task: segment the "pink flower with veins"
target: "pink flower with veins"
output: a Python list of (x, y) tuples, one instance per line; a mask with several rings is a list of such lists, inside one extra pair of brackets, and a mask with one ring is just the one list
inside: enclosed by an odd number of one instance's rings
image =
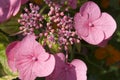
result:
[(9, 19), (11, 16), (15, 16), (19, 11), (22, 3), (23, 4), (26, 3), (28, 0), (0, 0), (0, 23), (4, 21)]
[(102, 14), (99, 7), (94, 2), (90, 1), (89, 1), (85, 3), (81, 6), (79, 13), (76, 13), (75, 17), (74, 18), (75, 25), (74, 26), (79, 37), (86, 41), (87, 42), (94, 45), (99, 45), (103, 41), (108, 39), (112, 36), (116, 29), (116, 23), (114, 19), (109, 14), (104, 12)]
[(65, 57), (63, 53), (58, 53), (55, 55), (56, 63), (55, 68), (52, 74), (46, 77), (46, 80), (87, 80), (86, 71), (87, 73), (87, 68), (84, 62), (78, 59), (74, 59), (71, 63), (65, 62)]
[(55, 59), (53, 55), (47, 53), (41, 45), (36, 41), (35, 40), (35, 36), (31, 35), (27, 35), (22, 41), (16, 41), (12, 43), (9, 45), (8, 46), (6, 50), (7, 60), (8, 58), (8, 64), (13, 71), (16, 71), (17, 70), (19, 74), (20, 79), (23, 80), (33, 80), (37, 77), (44, 77), (49, 75), (53, 72), (55, 65)]

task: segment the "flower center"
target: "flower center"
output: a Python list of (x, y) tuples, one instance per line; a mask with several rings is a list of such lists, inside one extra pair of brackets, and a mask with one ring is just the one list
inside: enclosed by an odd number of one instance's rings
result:
[(90, 23), (87, 25), (90, 27), (94, 27), (94, 24)]
[(35, 57), (33, 57), (32, 59), (33, 61), (37, 61), (39, 60)]

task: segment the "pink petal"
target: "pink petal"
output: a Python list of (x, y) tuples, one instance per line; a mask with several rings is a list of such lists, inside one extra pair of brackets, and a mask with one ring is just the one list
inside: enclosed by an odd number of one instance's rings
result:
[(46, 76), (46, 80), (53, 80), (54, 78), (54, 80), (58, 79), (58, 76), (61, 72), (65, 65), (65, 61), (62, 61), (66, 58), (65, 57), (63, 53), (58, 53), (56, 54), (55, 55), (55, 60), (56, 60), (55, 64), (55, 68), (53, 72), (52, 71), (52, 75), (51, 73), (47, 78)]
[(60, 60), (65, 61), (65, 55), (62, 53), (56, 53), (55, 58), (56, 56), (56, 59), (60, 58)]
[(85, 3), (81, 6), (80, 11), (81, 15), (84, 16), (88, 15), (89, 20), (93, 21), (99, 18), (101, 14), (100, 9), (97, 4), (91, 1), (89, 1)]
[(38, 56), (38, 62), (35, 63), (33, 67), (33, 71), (37, 76), (42, 77), (50, 75), (53, 71), (55, 66), (55, 59), (53, 55), (47, 53), (41, 45), (39, 43), (39, 45), (35, 47), (34, 52), (34, 56), (35, 54), (37, 58)]
[[(65, 57), (63, 53), (59, 53), (55, 55), (55, 59), (54, 60), (53, 55), (50, 55), (49, 59), (45, 62), (43, 62), (41, 66), (41, 63), (40, 65), (36, 63), (36, 66), (38, 65), (43, 67), (39, 67), (38, 66), (37, 71), (35, 67), (35, 73), (37, 73), (40, 78), (41, 74), (42, 76), (46, 76), (50, 75), (53, 71), (53, 70), (58, 72), (55, 73), (55, 75), (58, 75), (61, 68), (64, 64), (64, 63), (65, 62), (61, 61), (65, 59)], [(41, 73), (41, 71), (42, 71), (44, 73)], [(41, 70), (45, 70), (43, 71)], [(58, 57), (59, 56), (61, 57)], [(55, 60), (56, 60), (56, 61), (55, 62)], [(57, 64), (57, 65), (56, 66), (56, 64)], [(49, 69), (49, 70), (48, 71), (48, 69)]]
[(45, 61), (49, 59), (51, 55), (46, 52), (45, 50), (40, 44), (36, 43), (33, 45), (35, 46), (33, 50), (34, 51), (33, 55), (34, 53), (34, 56), (38, 56), (39, 60), (41, 61)]
[(70, 63), (75, 66), (76, 75), (77, 79), (75, 80), (87, 80), (87, 68), (86, 64), (82, 61), (78, 59), (75, 59)]
[(83, 39), (90, 44), (97, 45), (103, 41), (105, 37), (105, 35), (103, 31), (99, 30), (99, 27), (98, 29), (94, 27), (92, 28), (90, 28), (89, 33), (89, 35), (87, 37), (81, 36), (82, 38)]
[(11, 2), (11, 9), (13, 9), (13, 16), (14, 16), (19, 12), (21, 5), (21, 1), (19, 0), (11, 0), (12, 4)]
[(16, 46), (19, 42), (20, 41), (16, 41), (11, 43), (7, 46), (6, 51), (6, 53), (9, 67), (14, 71), (16, 71), (17, 70), (15, 64), (15, 56), (17, 49), (16, 51)]
[(84, 17), (80, 15), (82, 14), (78, 13), (74, 16), (74, 20), (75, 24), (74, 26), (76, 30), (78, 35), (81, 36), (88, 36), (89, 32), (88, 31), (88, 27), (87, 23), (88, 21), (87, 16), (85, 17), (84, 15)]
[[(61, 72), (58, 76), (56, 80), (78, 80), (76, 76), (76, 72), (74, 68), (75, 67), (71, 68), (67, 71), (67, 70), (62, 71), (64, 70), (61, 71)], [(65, 67), (68, 68), (70, 67)], [(64, 68), (63, 67), (63, 69), (64, 69)], [(54, 79), (53, 78), (53, 80), (54, 80)]]
[(12, 16), (14, 15), (15, 16), (18, 12), (20, 8), (21, 4), (21, 1), (19, 0), (0, 0), (0, 22), (2, 22), (8, 19)]
[(87, 80), (86, 74), (87, 70), (87, 68), (84, 62), (80, 60), (77, 59), (73, 60), (71, 64), (70, 63), (66, 63), (66, 62), (61, 60), (59, 57), (60, 56), (55, 55), (56, 57), (55, 56), (56, 60), (56, 64), (55, 69), (53, 73), (47, 77), (46, 76), (46, 80)]
[(40, 45), (39, 44), (36, 40), (35, 42), (35, 36), (33, 35), (28, 35), (21, 41), (19, 41), (21, 42), (17, 45), (19, 49), (18, 48), (16, 58), (19, 57), (17, 58), (24, 56), (32, 55), (32, 53), (33, 53), (36, 46), (36, 45)]
[(55, 69), (53, 73), (55, 72), (54, 77), (56, 77), (60, 74), (61, 70), (65, 65), (65, 55), (62, 53), (57, 53), (53, 56), (55, 56), (56, 63), (55, 64)]
[(25, 76), (21, 76), (21, 74), (22, 74), (24, 73), (20, 73), (20, 77), (19, 75), (20, 80), (35, 80), (37, 76), (33, 73), (32, 74), (31, 70), (26, 71), (27, 73), (26, 72), (27, 75)]
[[(29, 65), (31, 65), (33, 63), (32, 60), (30, 60), (29, 58), (26, 58), (26, 56), (23, 56), (19, 58), (16, 58), (15, 62), (16, 61), (16, 68), (18, 69), (19, 72), (25, 72), (25, 70), (27, 70), (27, 69), (30, 70), (30, 66)], [(28, 57), (28, 56), (27, 57)]]
[(33, 59), (29, 58), (32, 56), (30, 55), (28, 56), (23, 56), (17, 57), (15, 61), (16, 61), (16, 67), (19, 73), (19, 78), (22, 80), (29, 80), (27, 79), (31, 80), (35, 80), (36, 76), (37, 77), (35, 73), (33, 71), (33, 66), (35, 62), (31, 60)]
[[(20, 62), (17, 62), (18, 63), (18, 66), (17, 66), (18, 67), (19, 76), (21, 80), (28, 80), (29, 79), (29, 80), (35, 80), (35, 78), (37, 77), (34, 72), (34, 74), (32, 69), (33, 68), (33, 63), (31, 63), (31, 61), (28, 60), (28, 61), (27, 60), (24, 60), (24, 62), (22, 61), (22, 63), (20, 64)], [(18, 66), (19, 66), (19, 67)]]
[(50, 75), (53, 71), (55, 67), (55, 59), (53, 55), (50, 55), (48, 59), (45, 61), (41, 61), (39, 60), (38, 62), (34, 63), (33, 68), (33, 73), (34, 73), (39, 77), (44, 77)]
[[(9, 0), (0, 0), (0, 22), (1, 22), (5, 21), (8, 17), (7, 18), (10, 8), (10, 4)], [(6, 6), (5, 7), (5, 5), (6, 5)], [(10, 14), (10, 16), (11, 16), (11, 15)]]
[(93, 23), (96, 27), (101, 28), (99, 29), (105, 33), (105, 39), (107, 39), (111, 37), (115, 31), (117, 26), (115, 21), (112, 17), (111, 15), (110, 17), (110, 15), (106, 13), (102, 13), (101, 17), (97, 20), (93, 22)]

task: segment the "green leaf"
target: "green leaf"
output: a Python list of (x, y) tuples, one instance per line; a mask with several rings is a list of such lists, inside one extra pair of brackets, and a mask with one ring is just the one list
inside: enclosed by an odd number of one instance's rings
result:
[(3, 67), (1, 63), (0, 64), (0, 77), (7, 75), (6, 74), (4, 70), (3, 71)]
[[(12, 72), (8, 66), (7, 61), (7, 60), (5, 52), (5, 48), (6, 48), (4, 44), (0, 43), (0, 63), (2, 67), (1, 69), (0, 67), (0, 71), (4, 71), (3, 72), (4, 74), (12, 76), (16, 76), (17, 74)], [(1, 73), (2, 72), (0, 72), (0, 73)]]
[(0, 32), (0, 43), (8, 44), (9, 41), (7, 36)]
[(11, 34), (18, 32), (19, 28), (18, 30), (19, 23), (18, 22), (19, 15), (18, 15), (14, 17), (13, 17), (9, 20), (0, 24), (0, 29), (6, 33)]

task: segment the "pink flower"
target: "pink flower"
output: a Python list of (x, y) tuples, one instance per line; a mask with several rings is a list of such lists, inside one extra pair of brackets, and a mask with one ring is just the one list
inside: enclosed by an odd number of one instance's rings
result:
[(35, 40), (35, 36), (31, 35), (26, 36), (22, 41), (16, 41), (14, 42), (9, 45), (8, 46), (6, 50), (7, 57), (8, 61), (8, 64), (13, 71), (19, 70), (18, 71), (20, 76), (19, 76), (21, 80), (33, 80), (37, 77), (44, 77), (49, 75), (53, 72), (55, 65), (55, 60), (53, 55), (47, 53), (41, 45), (36, 41)]
[(78, 59), (74, 59), (71, 63), (65, 62), (65, 57), (63, 53), (59, 53), (55, 55), (56, 63), (55, 69), (52, 74), (47, 77), (46, 76), (46, 80), (87, 80), (86, 74), (87, 70), (87, 68), (84, 62)]
[(70, 6), (74, 9), (78, 8), (77, 7), (77, 0), (68, 0), (68, 2), (69, 6)]
[(19, 11), (21, 6), (21, 2), (22, 4), (28, 1), (26, 0), (0, 0), (0, 22), (2, 22), (9, 19), (11, 16), (15, 16)]
[(99, 7), (94, 2), (90, 1), (88, 2), (87, 2), (81, 6), (80, 11), (80, 12), (76, 14), (74, 18), (75, 24), (74, 26), (79, 37), (86, 41), (87, 42), (91, 44), (96, 45), (100, 44), (103, 40), (109, 39), (115, 31), (116, 29), (116, 23), (114, 19), (109, 14), (104, 12), (102, 14), (100, 11)]

